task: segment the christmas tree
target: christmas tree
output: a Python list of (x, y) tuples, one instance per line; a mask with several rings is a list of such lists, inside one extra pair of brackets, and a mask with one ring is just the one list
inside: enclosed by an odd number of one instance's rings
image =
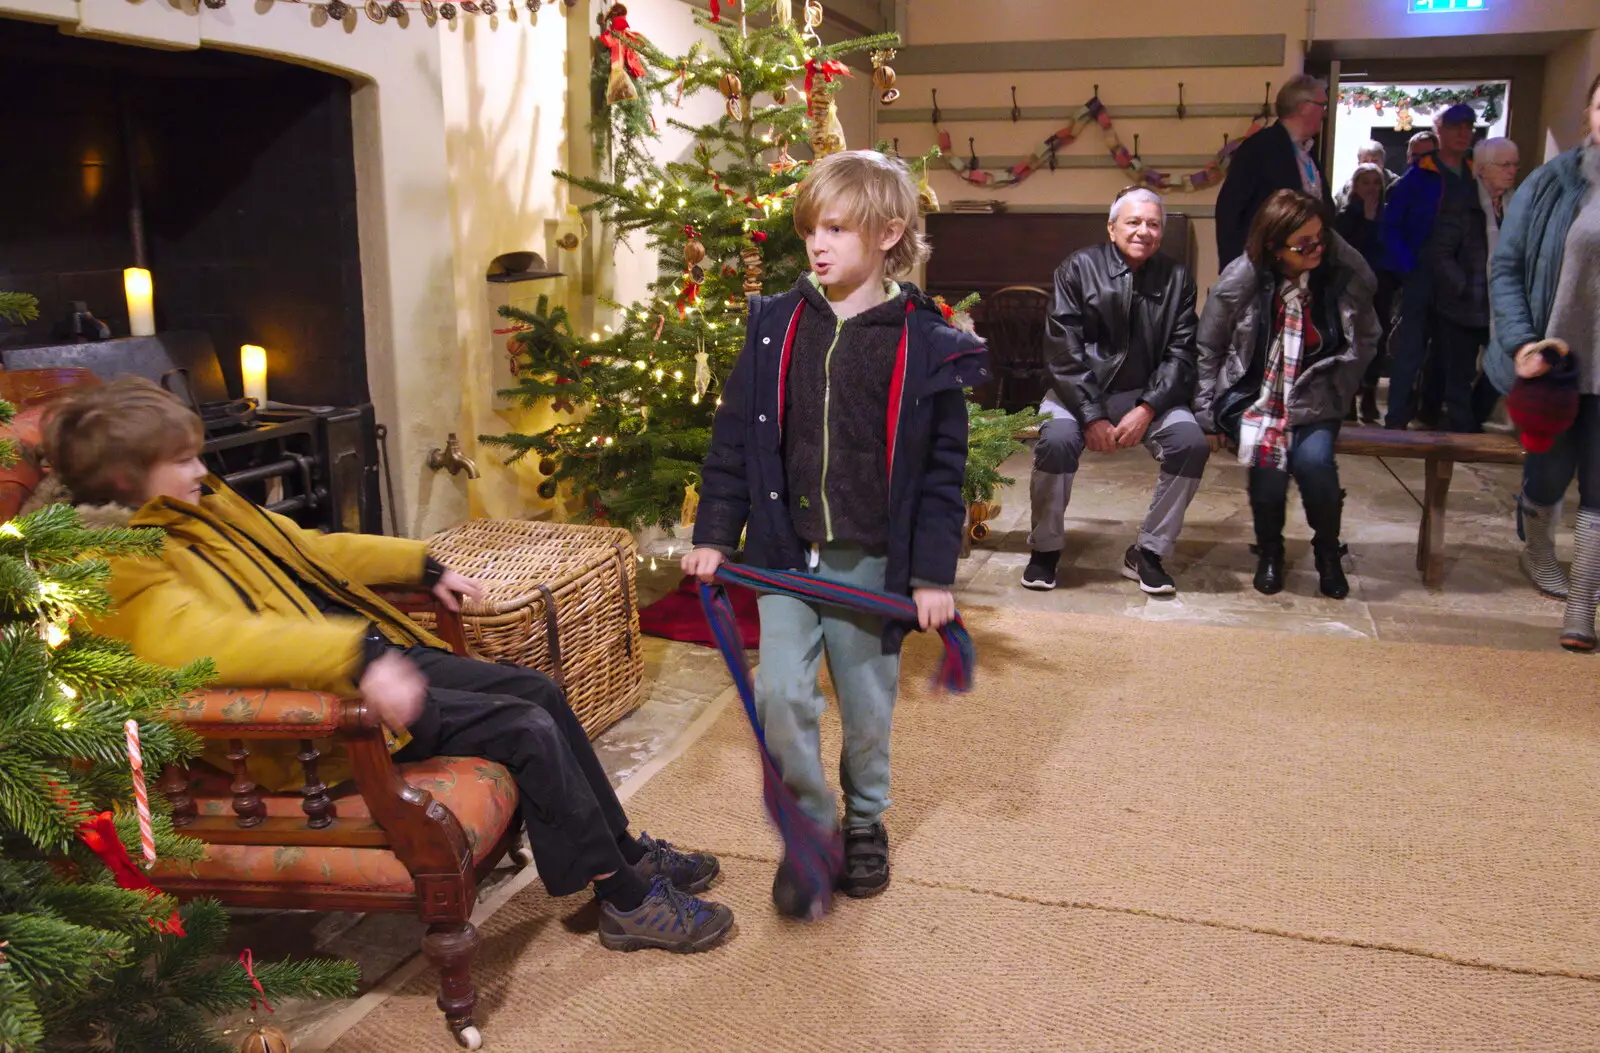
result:
[[(573, 332), (565, 311), (542, 302), (535, 311), (503, 310), (525, 328), (513, 336), (520, 359), (519, 384), (506, 394), (526, 403), (552, 399), (557, 409), (579, 409), (579, 415), (535, 435), (482, 436), (480, 441), (510, 449), (510, 461), (534, 454), (548, 476), (541, 493), (550, 498), (566, 483), (584, 500), (584, 515), (629, 527), (677, 524), (707, 452), (719, 388), (744, 345), (747, 293), (787, 291), (805, 269), (805, 249), (793, 226), (791, 206), (807, 165), (791, 156), (790, 146), (820, 157), (844, 147), (832, 98), (847, 72), (845, 55), (893, 49), (899, 38), (889, 33), (825, 45), (816, 32), (823, 14), (820, 2), (807, 0), (798, 13), (792, 0), (750, 0), (740, 7), (712, 3), (713, 14), (697, 16), (714, 35), (715, 48), (697, 42), (685, 56), (669, 56), (629, 26), (620, 4), (607, 11), (597, 43), (594, 81), (609, 171), (599, 180), (556, 174), (594, 197), (584, 210), (600, 217), (619, 237), (642, 236), (659, 254), (662, 270), (648, 300), (618, 308), (618, 323), (586, 341)], [(691, 160), (661, 164), (650, 155), (653, 114), (672, 111), (684, 96), (716, 90), (727, 102), (717, 122), (696, 127), (668, 117), (666, 123), (694, 134)], [(881, 88), (893, 87), (891, 73), (877, 75)]]
[[(159, 530), (85, 528), (71, 506), (55, 505), (0, 525), (0, 917), (0, 1051), (226, 1051), (229, 1047), (210, 1033), (209, 1018), (267, 997), (348, 995), (359, 977), (354, 964), (323, 961), (263, 964), (247, 970), (239, 962), (215, 957), (227, 930), (227, 916), (215, 901), (196, 901), (182, 907), (150, 886), (135, 858), (198, 859), (201, 843), (174, 833), (157, 797), (141, 810), (131, 756), (151, 773), (198, 750), (194, 736), (162, 715), (211, 674), (205, 662), (176, 673), (139, 661), (124, 644), (87, 633), (77, 621), (108, 609), (108, 556), (155, 554), (164, 540)], [(15, 441), (0, 440), (0, 462), (15, 463)], [(0, 424), (11, 420), (12, 408), (0, 401)]]

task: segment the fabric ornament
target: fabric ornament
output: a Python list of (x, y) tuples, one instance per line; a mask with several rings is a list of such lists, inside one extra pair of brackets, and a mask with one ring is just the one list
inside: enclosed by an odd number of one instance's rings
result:
[[(113, 814), (108, 811), (89, 817), (78, 827), (77, 836), (101, 861), (111, 873), (118, 886), (127, 889), (145, 891), (152, 897), (161, 893), (141, 869), (134, 864), (116, 830)], [(178, 912), (174, 909), (165, 923), (150, 919), (151, 927), (159, 932), (180, 936), (186, 935)]]
[(711, 13), (710, 22), (715, 23), (721, 23), (721, 11), (723, 3), (727, 3), (729, 7), (737, 7), (737, 0), (710, 0), (710, 9)]
[(709, 362), (709, 355), (702, 345), (695, 355), (694, 389), (697, 397), (703, 398), (709, 389), (712, 378)]
[(611, 69), (608, 80), (606, 102), (611, 105), (638, 98), (635, 81), (644, 77), (645, 67), (641, 57), (632, 45), (639, 42), (639, 38), (630, 28), (626, 18), (627, 10), (623, 3), (612, 4), (607, 14), (608, 26), (598, 39), (601, 45), (609, 49), (611, 57)]
[(680, 526), (692, 526), (695, 522), (699, 500), (697, 485), (692, 481), (686, 485), (680, 513)]

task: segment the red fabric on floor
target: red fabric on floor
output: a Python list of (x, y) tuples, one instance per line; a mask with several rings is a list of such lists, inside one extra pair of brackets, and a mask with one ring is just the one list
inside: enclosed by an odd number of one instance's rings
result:
[[(697, 579), (686, 575), (676, 590), (641, 610), (639, 614), (641, 631), (648, 635), (707, 646), (715, 646), (699, 599)], [(747, 649), (759, 648), (760, 634), (756, 592), (739, 586), (728, 586), (727, 590), (735, 610), (741, 635)]]

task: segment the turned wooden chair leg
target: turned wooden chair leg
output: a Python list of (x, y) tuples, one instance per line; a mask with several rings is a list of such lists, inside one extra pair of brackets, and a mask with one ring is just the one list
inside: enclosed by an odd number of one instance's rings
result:
[(440, 971), (440, 991), (436, 1003), (446, 1016), (447, 1024), (459, 1045), (468, 1050), (478, 1050), (482, 1044), (482, 1034), (471, 1018), (478, 997), (471, 976), (471, 965), (481, 941), (478, 931), (469, 921), (432, 924), (422, 939), (422, 949), (427, 958)]

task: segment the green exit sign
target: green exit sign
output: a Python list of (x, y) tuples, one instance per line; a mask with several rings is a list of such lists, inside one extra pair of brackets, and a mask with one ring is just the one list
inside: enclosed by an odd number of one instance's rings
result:
[(1408, 13), (1446, 13), (1480, 11), (1487, 9), (1488, 0), (1408, 0)]

